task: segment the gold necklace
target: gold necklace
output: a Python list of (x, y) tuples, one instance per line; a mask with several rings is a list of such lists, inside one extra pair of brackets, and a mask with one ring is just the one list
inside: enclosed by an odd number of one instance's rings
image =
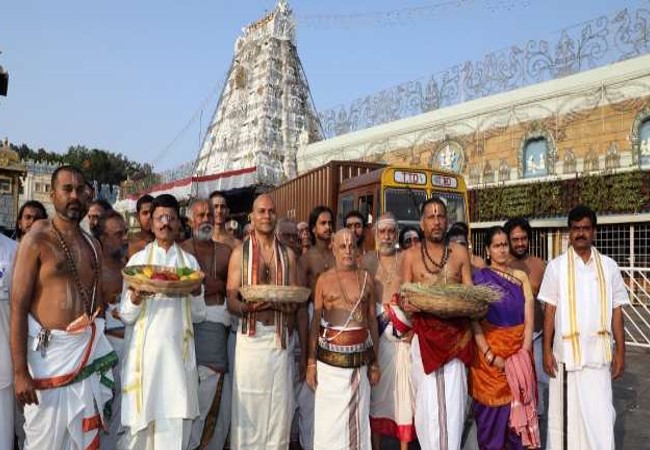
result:
[(359, 301), (353, 304), (348, 295), (346, 291), (343, 286), (341, 279), (339, 275), (338, 269), (335, 269), (336, 273), (336, 277), (341, 291), (345, 301), (349, 305), (351, 314), (354, 321), (358, 322), (362, 322), (365, 318), (365, 314), (361, 306), (361, 297), (364, 293), (362, 289), (361, 283), (358, 270), (356, 270), (357, 282), (357, 286), (359, 293)]

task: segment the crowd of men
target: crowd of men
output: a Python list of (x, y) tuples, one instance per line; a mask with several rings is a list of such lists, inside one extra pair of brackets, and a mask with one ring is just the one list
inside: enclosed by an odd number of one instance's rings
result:
[[(629, 301), (617, 264), (593, 247), (597, 218), (589, 208), (579, 205), (568, 215), (569, 250), (548, 264), (530, 254), (531, 226), (519, 217), (489, 232), (481, 258), (470, 253), (467, 224), (448, 225), (446, 204), (433, 196), (422, 205), (420, 227), (401, 227), (389, 212), (373, 222), (374, 250), (363, 243), (370, 230), (363, 213), (347, 213), (338, 232), (334, 213), (327, 206), (314, 206), (307, 223), (277, 217), (272, 197), (263, 194), (254, 199), (248, 230), (238, 237), (239, 225), (231, 223), (226, 197), (220, 193), (192, 200), (185, 209), (191, 233), (184, 232), (180, 205), (172, 195), (142, 196), (136, 204), (139, 231), (129, 236), (125, 219), (107, 203), (95, 200), (79, 168), (63, 165), (52, 174), (51, 197), (55, 212), (51, 220), (39, 202), (28, 202), (20, 208), (15, 241), (0, 235), (0, 450), (24, 449), (379, 449), (386, 438), (396, 439), (403, 450), (414, 440), (424, 449), (476, 448), (515, 448), (539, 448), (536, 414), (548, 415), (547, 449), (614, 449), (611, 379), (622, 375), (625, 357), (621, 307)], [(400, 290), (404, 283), (471, 286), (485, 270), (496, 272), (516, 288), (512, 302), (518, 316), (516, 349), (506, 354), (488, 321), (433, 316), (420, 309)], [(202, 286), (188, 295), (156, 294), (123, 283), (122, 268), (139, 264), (201, 270), (205, 275)], [(239, 293), (242, 286), (304, 286), (313, 292), (306, 303), (269, 301), (248, 303)], [(509, 391), (510, 375), (528, 363), (531, 352), (535, 359), (538, 388), (532, 390), (525, 370), (518, 381), (529, 385), (520, 392)], [(493, 387), (493, 378), (503, 383), (506, 392), (493, 404), (482, 394)], [(467, 433), (467, 416), (476, 413), (475, 431)], [(484, 417), (506, 413), (503, 423)]]

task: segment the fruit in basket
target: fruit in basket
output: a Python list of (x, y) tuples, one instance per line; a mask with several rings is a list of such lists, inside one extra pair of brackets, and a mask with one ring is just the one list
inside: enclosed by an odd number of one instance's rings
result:
[(124, 269), (124, 274), (143, 281), (153, 280), (162, 281), (189, 281), (200, 280), (202, 276), (200, 272), (186, 267), (176, 269), (172, 268), (158, 268), (155, 266), (137, 266), (133, 267), (128, 267)]

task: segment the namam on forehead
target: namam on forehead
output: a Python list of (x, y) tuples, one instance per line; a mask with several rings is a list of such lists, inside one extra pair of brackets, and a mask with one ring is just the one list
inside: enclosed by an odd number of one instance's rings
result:
[(253, 203), (253, 211), (254, 211), (259, 208), (269, 209), (274, 209), (274, 202), (272, 197), (268, 194), (262, 194), (255, 198), (255, 199)]
[(344, 243), (348, 245), (354, 242), (355, 238), (354, 232), (347, 228), (343, 228), (334, 234), (333, 242), (336, 244)]
[(383, 214), (382, 214), (379, 218), (376, 223), (377, 228), (382, 228), (387, 227), (397, 229), (397, 222), (394, 215), (392, 213), (388, 212)]

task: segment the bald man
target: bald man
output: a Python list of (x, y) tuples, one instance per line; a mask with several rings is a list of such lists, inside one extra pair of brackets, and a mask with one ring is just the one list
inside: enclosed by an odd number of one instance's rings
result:
[(269, 195), (261, 195), (254, 201), (252, 215), (253, 233), (239, 246), (235, 247), (229, 262), (227, 285), (227, 301), (230, 312), (241, 317), (241, 327), (237, 337), (235, 353), (232, 409), (231, 448), (260, 449), (287, 449), (289, 445), (291, 422), (293, 411), (293, 332), (298, 329), (301, 345), (306, 342), (307, 330), (306, 309), (290, 303), (285, 304), (270, 302), (249, 303), (239, 299), (239, 290), (242, 286), (257, 285), (275, 285), (296, 286), (296, 256), (292, 251), (278, 241), (275, 236), (276, 215), (274, 203)]
[(366, 270), (357, 268), (358, 250), (353, 230), (343, 229), (336, 233), (333, 245), (335, 267), (320, 275), (316, 282), (314, 297), (314, 314), (310, 328), (309, 358), (307, 366), (307, 381), (310, 387), (315, 390), (315, 418), (314, 449), (340, 449), (347, 448), (370, 449), (371, 443), (369, 414), (370, 388), (378, 383), (380, 376), (377, 355), (379, 342), (375, 317), (375, 308), (373, 280)]

